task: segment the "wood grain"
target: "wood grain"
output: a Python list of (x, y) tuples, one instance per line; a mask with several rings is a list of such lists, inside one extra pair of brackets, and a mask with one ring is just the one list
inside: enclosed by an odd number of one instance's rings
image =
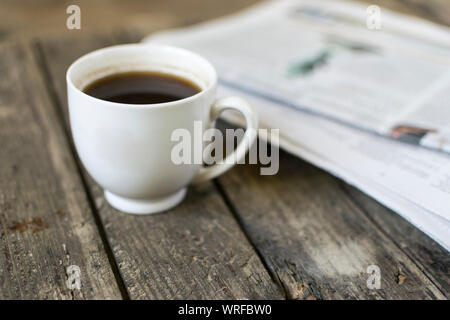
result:
[(450, 253), (447, 251), (421, 231), (409, 223), (397, 214), (361, 192), (345, 183), (340, 183), (341, 186), (353, 200), (379, 228), (384, 234), (388, 237), (410, 257), (422, 271), (426, 274), (448, 299), (450, 298)]
[[(288, 212), (302, 210), (303, 205), (295, 205), (295, 195), (297, 184), (292, 176), (300, 175), (298, 179), (310, 179), (312, 184), (318, 180), (322, 180), (324, 191), (322, 198), (318, 197), (318, 202), (331, 202), (335, 205), (336, 199), (326, 199), (330, 193), (342, 197), (341, 201), (347, 202), (346, 196), (339, 191), (336, 185), (340, 185), (344, 192), (357, 207), (358, 215), (366, 214), (368, 218), (367, 226), (371, 225), (375, 234), (369, 246), (362, 244), (363, 252), (371, 252), (370, 247), (376, 245), (378, 251), (384, 251), (377, 244), (376, 240), (382, 233), (385, 237), (385, 243), (392, 252), (403, 252), (395, 257), (385, 257), (391, 261), (391, 266), (383, 266), (383, 269), (390, 270), (384, 293), (380, 290), (375, 293), (363, 288), (359, 294), (344, 289), (332, 297), (353, 297), (363, 298), (368, 297), (405, 298), (427, 296), (425, 288), (431, 280), (438, 297), (450, 297), (449, 284), (450, 254), (427, 236), (400, 217), (361, 192), (342, 182), (336, 183), (336, 180), (316, 169), (312, 169), (306, 164), (298, 160), (287, 160), (288, 155), (284, 154), (284, 160), (290, 163), (291, 174), (287, 174), (285, 180), (271, 177), (274, 181), (269, 183), (270, 178), (255, 177), (253, 193), (246, 188), (247, 193), (236, 191), (237, 182), (248, 169), (235, 170), (233, 176), (229, 175), (222, 178), (226, 194), (230, 193), (230, 202), (239, 204), (235, 209), (245, 229), (249, 228), (255, 218), (267, 210), (270, 214), (265, 223), (260, 221), (261, 225), (252, 228), (250, 234), (253, 243), (257, 246), (274, 275), (278, 276), (290, 298), (302, 298), (315, 291), (321, 296), (324, 290), (329, 297), (329, 292), (337, 289), (332, 282), (318, 281), (313, 277), (312, 288), (308, 292), (305, 285), (312, 277), (304, 275), (304, 267), (292, 262), (292, 256), (295, 256), (295, 249), (284, 252), (279, 247), (270, 245), (273, 240), (290, 241), (291, 237), (301, 244), (306, 238), (294, 236), (298, 233), (302, 234), (311, 227), (305, 225), (292, 231), (282, 230), (281, 222), (274, 236), (268, 232), (279, 219), (277, 215), (279, 211), (285, 211), (286, 201), (280, 200), (280, 193), (275, 191), (281, 189), (283, 194), (287, 193)], [(364, 2), (430, 20), (434, 22), (450, 25), (450, 6), (447, 0), (422, 1), (418, 0), (377, 0)], [(399, 292), (394, 291), (400, 275), (405, 274), (405, 270), (396, 259), (398, 257), (408, 260), (409, 265), (421, 280), (415, 286), (414, 292), (408, 292), (403, 286)], [(349, 245), (341, 243), (345, 237), (337, 237), (335, 248), (326, 254), (332, 265), (339, 265), (342, 261), (333, 263), (333, 255), (343, 256), (339, 252)], [(251, 194), (253, 199), (269, 198), (267, 207), (253, 200), (254, 206), (242, 207), (243, 200)], [(309, 197), (314, 193), (313, 188), (304, 195), (298, 195), (298, 201), (309, 201)], [(305, 222), (302, 217), (294, 218), (289, 214), (287, 219), (293, 219), (294, 225)], [(354, 230), (348, 236), (363, 231), (360, 225), (347, 227)], [(346, 284), (350, 288), (368, 276), (364, 275), (357, 280)], [(326, 252), (319, 246), (312, 246), (311, 252)], [(299, 168), (307, 166), (309, 173), (298, 174)], [(267, 190), (261, 190), (260, 185), (266, 180)], [(324, 225), (324, 236), (328, 232), (333, 233)], [(345, 279), (335, 281), (345, 286)], [(312, 204), (310, 210), (317, 210), (317, 205)], [(383, 257), (387, 253), (375, 253), (379, 257)], [(301, 255), (297, 260), (309, 261)], [(297, 170), (292, 162), (298, 161)], [(344, 211), (355, 209), (352, 205)], [(408, 282), (407, 275), (404, 281), (401, 286)], [(310, 177), (311, 171), (317, 173)], [(335, 224), (332, 219), (328, 224)], [(358, 256), (356, 249), (354, 258)], [(256, 190), (261, 191), (257, 196)], [(338, 224), (332, 227), (339, 228)], [(312, 259), (315, 264), (317, 259)]]
[[(206, 0), (132, 0), (124, 1), (98, 0), (94, 1), (90, 0), (60, 0), (32, 1), (0, 0), (0, 40), (12, 38), (17, 36), (62, 35), (70, 36), (75, 33), (83, 35), (96, 32), (103, 31), (112, 27), (119, 28), (125, 28), (131, 25), (146, 32), (153, 30), (153, 25), (176, 26), (186, 25), (232, 13), (258, 2), (258, 0)], [(67, 7), (74, 4), (79, 5), (81, 12), (81, 30), (69, 30), (66, 26), (66, 19), (70, 16), (66, 12)]]
[[(280, 171), (275, 176), (260, 176), (258, 166), (239, 166), (227, 174), (219, 178), (219, 184), (240, 222), (275, 278), (279, 278), (288, 298), (293, 299), (442, 299), (446, 297), (407, 255), (370, 220), (339, 186), (338, 180), (326, 173), (281, 151), (280, 156)], [(374, 290), (367, 288), (367, 268), (372, 265), (378, 266), (381, 271), (381, 289)]]
[[(118, 267), (117, 280), (126, 287), (123, 297), (136, 299), (191, 298), (267, 298), (318, 299), (342, 298), (349, 299), (441, 299), (449, 297), (449, 254), (413, 226), (353, 188), (294, 157), (281, 153), (280, 174), (272, 177), (261, 177), (257, 167), (240, 166), (224, 176), (215, 185), (210, 183), (190, 189), (186, 202), (168, 213), (147, 217), (127, 216), (112, 209), (105, 203), (101, 190), (84, 172), (80, 179), (67, 142), (68, 126), (61, 124), (66, 117), (65, 69), (77, 56), (111, 44), (137, 41), (145, 34), (134, 32), (135, 28), (149, 32), (157, 29), (201, 21), (234, 11), (254, 2), (250, 0), (242, 2), (156, 1), (150, 3), (138, 0), (122, 5), (104, 1), (94, 4), (86, 1), (89, 19), (80, 31), (69, 31), (64, 29), (65, 3), (50, 0), (44, 6), (23, 7), (15, 1), (4, 0), (9, 10), (0, 11), (0, 37), (6, 38), (21, 34), (55, 32), (66, 35), (37, 41), (31, 45), (0, 46), (0, 140), (2, 144), (0, 178), (0, 298), (121, 298), (111, 269)], [(450, 25), (448, 0), (375, 0), (368, 2)], [(82, 291), (66, 289), (66, 267), (72, 263), (80, 266), (82, 273)], [(372, 264), (381, 268), (381, 290), (372, 290), (367, 287), (367, 268)], [(127, 25), (129, 30), (92, 33), (95, 29), (117, 27)], [(108, 262), (101, 237), (113, 258)], [(282, 293), (273, 281), (281, 285)], [(85, 194), (83, 182), (88, 186)]]
[(250, 245), (215, 188), (210, 182), (199, 186), (191, 187), (184, 202), (174, 209), (162, 214), (145, 217), (139, 217), (123, 214), (112, 209), (105, 203), (101, 190), (93, 185), (99, 209), (127, 289), (131, 298), (137, 299), (279, 299), (283, 297), (282, 292), (271, 279), (256, 253)]
[[(121, 297), (98, 231), (71, 153), (40, 73), (30, 46), (22, 43), (4, 43), (0, 48), (0, 137), (1, 144), (0, 165), (0, 299), (116, 299)], [(67, 268), (73, 264), (80, 268), (81, 289), (65, 284), (72, 274), (67, 272)]]
[[(29, 36), (57, 34), (63, 34), (70, 35), (74, 33), (88, 34), (113, 27), (120, 28), (133, 26), (146, 32), (150, 32), (154, 24), (169, 26), (178, 26), (190, 24), (232, 13), (262, 1), (256, 0), (230, 0), (226, 1), (216, 0), (185, 0), (181, 1), (173, 0), (134, 0), (122, 1), (100, 0), (95, 1), (85, 0), (77, 0), (76, 4), (81, 7), (81, 30), (67, 30), (66, 25), (66, 8), (76, 2), (67, 0), (26, 1), (8, 0), (0, 0), (0, 40), (24, 35)], [(427, 19), (450, 26), (450, 8), (448, 0), (363, 0), (368, 5), (378, 5), (384, 8)]]
[[(142, 217), (123, 214), (111, 208), (105, 201), (101, 190), (97, 184), (86, 175), (91, 194), (95, 202), (129, 297), (133, 299), (248, 299), (283, 298), (282, 293), (267, 271), (217, 191), (211, 182), (198, 187), (191, 187), (185, 201), (175, 209), (163, 214)], [(108, 43), (127, 42), (135, 39), (126, 32), (118, 35), (106, 35), (101, 39), (96, 37), (89, 39), (55, 39), (51, 41), (42, 41), (38, 46), (45, 57), (49, 78), (53, 85), (56, 99), (61, 108), (66, 109), (66, 96), (65, 89), (62, 85), (66, 68), (76, 57), (93, 50)]]

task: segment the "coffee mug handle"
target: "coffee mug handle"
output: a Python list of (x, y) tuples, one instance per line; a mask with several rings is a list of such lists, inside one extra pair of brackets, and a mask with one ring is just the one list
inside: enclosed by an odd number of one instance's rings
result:
[(237, 163), (244, 158), (247, 152), (252, 145), (256, 137), (256, 133), (258, 125), (258, 119), (256, 114), (248, 103), (244, 99), (237, 97), (227, 97), (216, 100), (211, 109), (211, 114), (210, 116), (211, 122), (216, 120), (223, 111), (230, 109), (237, 110), (243, 114), (246, 122), (246, 130), (242, 140), (234, 151), (226, 157), (222, 163), (207, 167), (201, 167), (196, 177), (194, 178), (193, 183), (197, 183), (212, 179), (220, 175), (232, 167)]

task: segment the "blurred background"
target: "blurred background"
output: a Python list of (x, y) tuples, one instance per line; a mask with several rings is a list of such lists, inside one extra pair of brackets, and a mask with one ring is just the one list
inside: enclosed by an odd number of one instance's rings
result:
[[(235, 12), (261, 1), (259, 0), (129, 0), (67, 0), (0, 0), (0, 41), (13, 37), (21, 36), (48, 35), (55, 33), (74, 32), (66, 29), (66, 8), (73, 3), (81, 7), (82, 13), (82, 27), (79, 33), (92, 32), (113, 28), (133, 27), (145, 32), (176, 26), (185, 26)], [(372, 0), (370, 1), (360, 1), (370, 4), (374, 4), (401, 12), (432, 20), (450, 27), (450, 0)]]

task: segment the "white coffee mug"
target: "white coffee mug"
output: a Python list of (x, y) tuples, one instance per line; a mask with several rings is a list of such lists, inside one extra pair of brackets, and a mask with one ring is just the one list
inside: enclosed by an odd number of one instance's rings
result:
[[(234, 97), (215, 99), (217, 83), (217, 75), (213, 66), (202, 57), (194, 53), (180, 48), (157, 45), (128, 44), (109, 47), (92, 52), (76, 60), (69, 68), (66, 75), (71, 129), (77, 151), (82, 162), (89, 173), (103, 188), (107, 201), (115, 208), (126, 213), (141, 214), (155, 213), (172, 208), (183, 200), (188, 185), (192, 182), (201, 182), (218, 176), (234, 165), (233, 160), (207, 167), (194, 163), (175, 164), (171, 157), (172, 148), (178, 143), (170, 138), (173, 131), (182, 128), (188, 130), (194, 138), (194, 123), (201, 121), (203, 131), (213, 125), (215, 119), (226, 109), (234, 109), (240, 111), (246, 119), (247, 127), (244, 137), (229, 159), (241, 160), (256, 138), (257, 120), (256, 114), (244, 100)], [(82, 90), (92, 82), (109, 75), (131, 71), (151, 71), (170, 74), (190, 80), (202, 89), (199, 93), (183, 99), (170, 102), (154, 104), (125, 104), (106, 101), (88, 95)]]

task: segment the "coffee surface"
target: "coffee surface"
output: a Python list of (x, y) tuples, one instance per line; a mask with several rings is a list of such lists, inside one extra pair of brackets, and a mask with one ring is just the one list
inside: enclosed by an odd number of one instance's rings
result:
[(138, 71), (136, 72), (130, 72), (114, 74), (95, 81), (84, 88), (83, 92), (91, 96), (104, 100), (113, 102), (131, 104), (149, 104), (169, 102), (186, 98), (202, 91), (196, 84), (187, 79), (173, 75), (155, 72), (146, 72)]

